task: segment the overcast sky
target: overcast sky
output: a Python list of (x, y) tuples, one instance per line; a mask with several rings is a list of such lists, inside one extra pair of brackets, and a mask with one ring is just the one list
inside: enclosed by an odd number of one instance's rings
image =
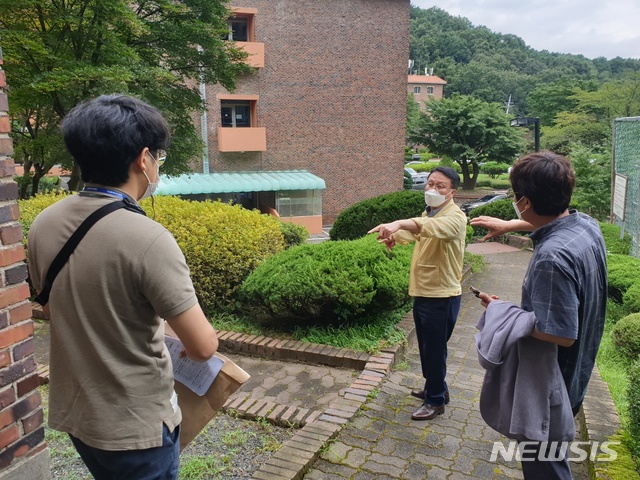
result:
[(526, 44), (537, 50), (547, 50), (553, 52), (581, 54), (590, 59), (602, 56), (610, 59), (616, 57), (640, 59), (640, 0), (618, 0), (605, 2), (601, 0), (411, 0), (412, 5), (425, 9), (436, 6), (454, 16), (466, 17), (474, 26), (484, 25), (496, 33), (513, 34), (522, 38)]

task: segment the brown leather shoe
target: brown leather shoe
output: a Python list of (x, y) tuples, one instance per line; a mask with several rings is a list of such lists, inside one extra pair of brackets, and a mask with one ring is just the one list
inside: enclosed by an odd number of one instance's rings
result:
[[(424, 400), (424, 390), (419, 389), (415, 389), (410, 392), (411, 396), (413, 396), (422, 400)], [(445, 404), (449, 404), (450, 400), (450, 396), (448, 391), (446, 391), (445, 394), (445, 398), (444, 402)]]
[(434, 406), (427, 404), (423, 404), (418, 410), (411, 415), (412, 420), (430, 420), (441, 414), (445, 413), (445, 406)]

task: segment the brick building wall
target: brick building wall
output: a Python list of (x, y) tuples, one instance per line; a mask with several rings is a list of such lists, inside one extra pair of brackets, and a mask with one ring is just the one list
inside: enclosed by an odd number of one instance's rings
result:
[(17, 202), (18, 186), (13, 180), (15, 169), (11, 156), (13, 152), (12, 142), (9, 136), (10, 127), (5, 74), (1, 69), (2, 55), (0, 50), (0, 347), (0, 479), (26, 479), (33, 480), (49, 478), (49, 452), (44, 441), (44, 421), (40, 395), (38, 390), (39, 380), (36, 371), (34, 328), (31, 318), (31, 307), (24, 250)]
[(238, 80), (235, 95), (260, 95), (257, 104), (257, 126), (266, 128), (267, 150), (263, 152), (218, 153), (216, 138), (220, 120), (220, 103), (215, 95), (230, 93), (219, 86), (207, 86), (210, 172), (305, 169), (325, 180), (327, 188), (323, 195), (323, 214), (325, 223), (331, 223), (340, 211), (352, 204), (367, 198), (402, 189), (407, 85), (406, 67), (409, 50), (409, 0), (233, 0), (232, 7), (255, 8), (255, 41), (265, 43), (265, 65), (254, 74)]

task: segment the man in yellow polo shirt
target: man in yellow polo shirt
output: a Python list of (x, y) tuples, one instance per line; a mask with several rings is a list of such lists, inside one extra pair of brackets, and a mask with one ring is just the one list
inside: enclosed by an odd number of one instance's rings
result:
[(399, 220), (375, 227), (369, 233), (378, 232), (378, 240), (391, 249), (398, 243), (403, 244), (416, 241), (411, 265), (409, 293), (414, 299), (413, 312), (425, 385), (423, 389), (413, 390), (410, 394), (422, 399), (424, 403), (411, 417), (415, 420), (430, 420), (445, 412), (445, 404), (450, 402), (448, 388), (445, 380), (446, 374), (447, 344), (456, 322), (461, 302), (461, 284), (467, 217), (452, 200), (460, 183), (460, 176), (451, 167), (437, 167), (431, 173), (425, 188), (426, 209), (421, 217)]

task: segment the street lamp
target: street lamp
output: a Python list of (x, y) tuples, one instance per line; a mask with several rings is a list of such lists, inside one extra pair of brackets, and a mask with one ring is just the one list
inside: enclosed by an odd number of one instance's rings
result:
[(535, 132), (535, 150), (537, 153), (540, 149), (540, 117), (531, 118), (533, 117), (518, 117), (510, 120), (510, 127), (517, 127), (528, 126), (533, 124), (535, 127), (534, 134)]

